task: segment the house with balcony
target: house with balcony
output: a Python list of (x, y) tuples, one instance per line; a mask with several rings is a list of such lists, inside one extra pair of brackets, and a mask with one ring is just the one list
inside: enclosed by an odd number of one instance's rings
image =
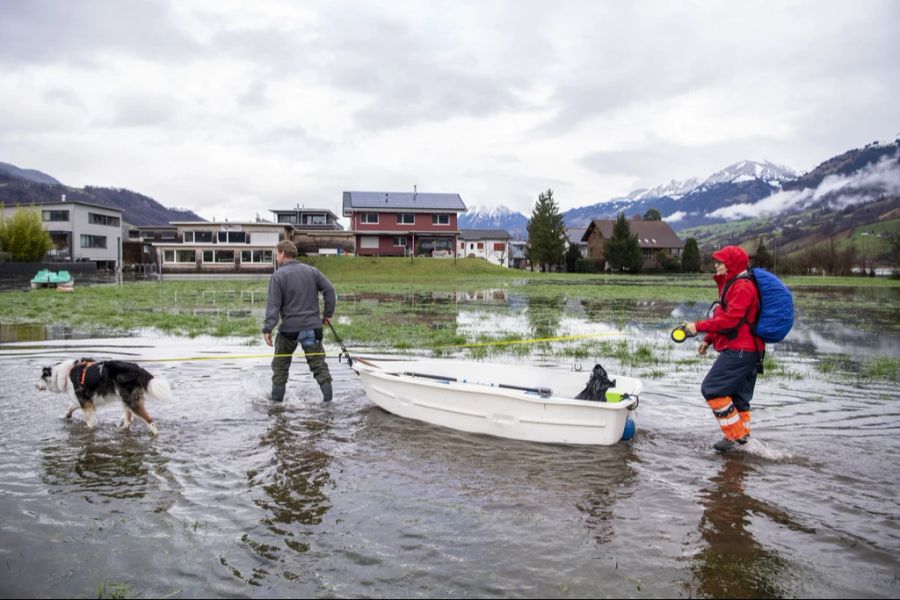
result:
[[(661, 221), (644, 221), (638, 216), (628, 221), (631, 233), (637, 236), (643, 258), (643, 270), (651, 270), (659, 268), (666, 255), (680, 259), (684, 249), (685, 243), (681, 240), (668, 223)], [(604, 269), (608, 268), (605, 252), (606, 241), (612, 237), (616, 219), (593, 219), (583, 235), (582, 240), (588, 247), (588, 259), (600, 261)]]
[[(66, 201), (64, 196), (60, 202), (49, 202), (21, 208), (40, 211), (43, 226), (50, 235), (53, 246), (45, 259), (52, 261), (94, 262), (98, 269), (114, 270), (121, 262), (121, 246), (123, 238), (122, 210), (101, 205), (79, 201)], [(0, 207), (8, 218), (20, 207), (6, 205)]]
[(510, 252), (509, 243), (511, 236), (507, 231), (499, 229), (462, 229), (459, 234), (457, 249), (457, 256), (461, 258), (481, 258), (500, 266), (509, 267)]
[(354, 237), (357, 256), (405, 256), (454, 257), (459, 240), (458, 214), (467, 210), (459, 194), (445, 193), (389, 192), (360, 192), (351, 191), (343, 193), (343, 216), (350, 218), (350, 229)]
[[(280, 241), (291, 238), (293, 226), (289, 224), (256, 222), (173, 222), (169, 225), (175, 229), (174, 239), (150, 242), (154, 260), (159, 266), (159, 272), (164, 275), (191, 274), (260, 274), (271, 273), (275, 266), (274, 248)], [(170, 228), (154, 228), (168, 238)]]

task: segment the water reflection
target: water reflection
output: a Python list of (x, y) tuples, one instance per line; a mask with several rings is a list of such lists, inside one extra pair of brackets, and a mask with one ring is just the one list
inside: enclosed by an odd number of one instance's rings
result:
[(582, 484), (583, 496), (574, 506), (584, 514), (584, 523), (595, 541), (599, 544), (609, 543), (613, 539), (615, 510), (618, 503), (631, 497), (636, 479), (636, 473), (632, 465), (637, 459), (630, 444), (621, 444), (615, 447), (604, 448), (598, 453), (591, 452), (590, 460), (572, 473)]
[(541, 297), (531, 296), (527, 297), (527, 307), (526, 314), (533, 337), (540, 338), (555, 337), (559, 328), (565, 302), (565, 297), (560, 295), (553, 297)]
[(695, 556), (692, 567), (696, 596), (716, 598), (725, 597), (737, 598), (784, 597), (788, 591), (786, 584), (791, 581), (791, 563), (779, 553), (759, 542), (754, 536), (754, 530), (761, 530), (752, 521), (765, 516), (777, 524), (801, 531), (809, 531), (792, 521), (788, 514), (745, 493), (744, 488), (745, 479), (757, 470), (745, 461), (745, 456), (725, 456), (719, 472), (701, 492), (700, 500), (704, 507), (699, 530), (706, 547)]
[[(104, 439), (99, 432), (88, 430), (78, 423), (69, 427), (68, 437), (45, 446), (41, 450), (43, 474), (41, 479), (51, 490), (76, 492), (83, 495), (86, 490), (104, 498), (143, 498), (157, 480), (150, 474), (169, 461), (157, 452), (146, 436), (123, 433)], [(87, 501), (92, 502), (90, 495), (85, 495)]]
[[(262, 495), (254, 493), (254, 504), (266, 512), (266, 516), (260, 522), (272, 533), (284, 540), (285, 545), (297, 552), (306, 552), (310, 549), (304, 538), (312, 533), (310, 528), (321, 523), (325, 514), (332, 506), (326, 491), (333, 483), (328, 467), (332, 457), (320, 446), (331, 430), (331, 413), (311, 418), (297, 418), (296, 413), (289, 413), (281, 407), (274, 407), (270, 413), (271, 424), (260, 440), (260, 446), (273, 450), (273, 462), (270, 468), (261, 471), (251, 470), (247, 475), (251, 488), (263, 491)], [(244, 540), (259, 555), (273, 560), (279, 553), (279, 548), (255, 541), (246, 536)]]

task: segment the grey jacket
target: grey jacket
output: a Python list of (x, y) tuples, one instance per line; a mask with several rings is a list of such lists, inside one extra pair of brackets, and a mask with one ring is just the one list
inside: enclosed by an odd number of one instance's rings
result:
[(321, 290), (325, 301), (324, 316), (330, 318), (335, 311), (336, 295), (333, 286), (318, 269), (291, 259), (279, 266), (270, 279), (265, 320), (262, 333), (271, 333), (281, 317), (280, 331), (295, 332), (310, 330), (322, 327), (322, 320), (320, 316), (318, 294)]

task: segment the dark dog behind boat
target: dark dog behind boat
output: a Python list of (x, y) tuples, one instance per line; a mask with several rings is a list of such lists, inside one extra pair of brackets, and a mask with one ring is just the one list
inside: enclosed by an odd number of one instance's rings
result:
[(125, 412), (122, 423), (122, 428), (127, 429), (135, 416), (145, 422), (154, 435), (158, 435), (158, 430), (152, 417), (147, 413), (144, 403), (146, 397), (159, 400), (172, 400), (171, 391), (166, 381), (153, 375), (135, 363), (115, 360), (98, 362), (88, 358), (69, 360), (52, 367), (44, 367), (37, 389), (67, 394), (72, 402), (64, 418), (70, 419), (75, 410), (82, 409), (89, 429), (96, 425), (95, 407), (118, 398), (124, 405)]

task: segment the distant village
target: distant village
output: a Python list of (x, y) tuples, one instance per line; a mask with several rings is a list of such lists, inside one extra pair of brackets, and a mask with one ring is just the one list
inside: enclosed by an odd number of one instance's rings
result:
[[(531, 269), (526, 254), (527, 241), (516, 239), (503, 229), (459, 229), (458, 216), (468, 210), (459, 193), (363, 192), (343, 192), (342, 215), (350, 220), (349, 230), (343, 227), (334, 211), (324, 208), (271, 208), (272, 219), (235, 222), (178, 221), (155, 225), (132, 226), (123, 219), (123, 210), (63, 197), (57, 202), (40, 204), (42, 220), (54, 244), (46, 260), (73, 264), (93, 263), (98, 270), (140, 270), (177, 278), (181, 276), (272, 273), (275, 264), (273, 250), (278, 241), (291, 240), (304, 255), (341, 255), (451, 259), (477, 258), (510, 269)], [(680, 259), (685, 244), (664, 221), (642, 221), (636, 216), (630, 225), (641, 246), (645, 270), (657, 267), (666, 255)], [(583, 258), (602, 262), (604, 241), (611, 237), (615, 219), (596, 219), (586, 228), (566, 230), (567, 247), (576, 246)]]

